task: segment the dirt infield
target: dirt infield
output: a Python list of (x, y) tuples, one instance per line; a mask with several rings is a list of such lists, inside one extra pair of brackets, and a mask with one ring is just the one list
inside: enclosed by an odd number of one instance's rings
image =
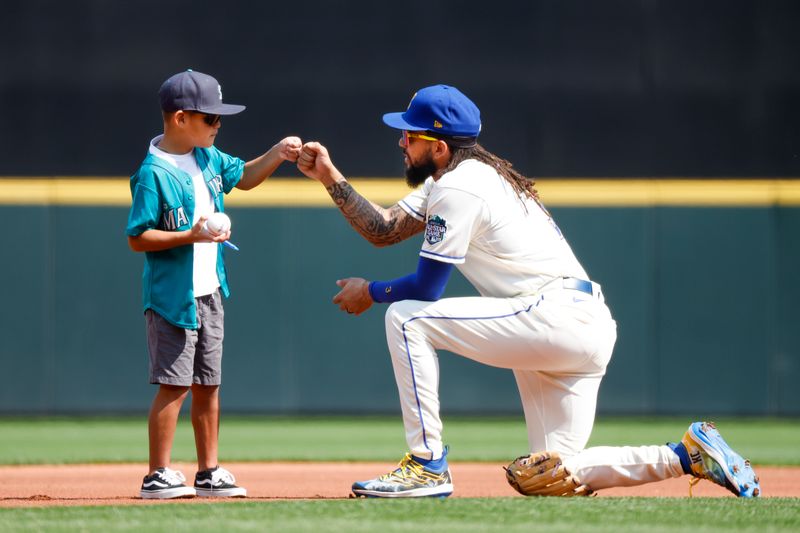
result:
[[(138, 490), (147, 466), (140, 464), (108, 464), (104, 465), (68, 465), (0, 466), (0, 507), (71, 505), (106, 505), (190, 503), (208, 503), (208, 499), (198, 498), (164, 502), (145, 501), (138, 498)], [(351, 483), (355, 480), (368, 479), (390, 470), (394, 465), (387, 463), (233, 463), (224, 465), (236, 474), (238, 483), (248, 489), (248, 501), (291, 499), (339, 499), (348, 497)], [(451, 465), (455, 488), (454, 497), (505, 497), (520, 496), (506, 483), (500, 463), (455, 463)], [(800, 468), (761, 467), (757, 469), (765, 497), (800, 497)], [(602, 497), (627, 496), (684, 497), (689, 495), (688, 476), (637, 487), (601, 490), (598, 495)], [(692, 489), (694, 496), (733, 497), (729, 492), (707, 481), (702, 481)], [(194, 472), (194, 465), (176, 464), (174, 468), (181, 469), (189, 478)]]

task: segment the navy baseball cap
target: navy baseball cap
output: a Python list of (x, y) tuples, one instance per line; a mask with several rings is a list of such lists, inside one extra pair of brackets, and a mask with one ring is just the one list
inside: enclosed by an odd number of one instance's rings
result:
[(481, 129), (480, 111), (472, 101), (455, 87), (444, 85), (436, 85), (421, 89), (413, 96), (406, 111), (384, 114), (383, 119), (384, 123), (393, 128), (411, 131), (426, 131), (446, 137), (465, 138), (477, 139)]
[(172, 76), (163, 83), (159, 90), (159, 95), (162, 111), (171, 112), (181, 110), (196, 111), (209, 114), (222, 115), (232, 115), (244, 111), (246, 106), (223, 103), (221, 86), (215, 78), (203, 73), (194, 71), (190, 69)]

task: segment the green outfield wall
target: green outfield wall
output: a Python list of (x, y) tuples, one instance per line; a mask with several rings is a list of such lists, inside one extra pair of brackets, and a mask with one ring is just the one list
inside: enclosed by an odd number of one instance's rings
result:
[[(593, 279), (601, 283), (619, 328), (619, 341), (600, 394), (600, 413), (715, 415), (800, 415), (800, 316), (796, 302), (800, 301), (800, 195), (797, 183), (766, 181), (754, 188), (744, 182), (697, 183), (684, 187), (628, 182), (571, 182), (549, 187), (545, 179), (540, 188), (559, 225)], [(383, 306), (377, 305), (360, 318), (341, 313), (331, 302), (338, 278), (354, 275), (374, 279), (397, 277), (416, 268), (418, 240), (383, 249), (374, 248), (355, 234), (314, 183), (285, 180), (253, 194), (235, 192), (228, 207), (240, 253), (226, 253), (233, 295), (226, 303), (223, 409), (227, 412), (309, 413), (400, 412), (383, 330)], [(7, 221), (0, 270), (7, 291), (1, 323), (0, 359), (5, 379), (0, 391), (0, 413), (146, 412), (155, 389), (147, 383), (147, 355), (140, 297), (143, 256), (129, 250), (124, 233), (129, 199), (126, 180), (25, 180), (25, 187), (12, 180), (0, 180), (0, 217)], [(441, 353), (441, 392), (444, 413), (521, 413), (512, 373)], [(366, 181), (358, 185), (388, 206), (403, 195), (402, 189)], [(446, 291), (448, 296), (474, 294), (462, 277), (456, 276)], [(600, 191), (626, 191), (608, 200)], [(84, 187), (96, 195), (77, 194)]]

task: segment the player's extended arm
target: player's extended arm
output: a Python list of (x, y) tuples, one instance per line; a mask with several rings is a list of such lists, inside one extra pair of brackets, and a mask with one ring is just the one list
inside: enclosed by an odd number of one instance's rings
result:
[(297, 137), (286, 137), (261, 156), (245, 163), (242, 177), (236, 185), (236, 188), (243, 190), (249, 190), (259, 185), (275, 172), (283, 161), (296, 162), (302, 146), (301, 140)]
[(358, 193), (332, 163), (325, 147), (318, 143), (314, 142), (305, 144), (298, 160), (298, 167), (301, 172), (323, 184), (336, 205), (353, 228), (373, 245), (381, 247), (395, 244), (421, 232), (425, 228), (425, 224), (410, 215), (396, 204), (389, 208), (384, 208), (370, 201)]
[(395, 244), (421, 232), (425, 228), (425, 224), (410, 215), (396, 204), (387, 209), (373, 203), (362, 196), (342, 177), (342, 180), (326, 186), (326, 190), (351, 226), (368, 241), (374, 245), (380, 247)]

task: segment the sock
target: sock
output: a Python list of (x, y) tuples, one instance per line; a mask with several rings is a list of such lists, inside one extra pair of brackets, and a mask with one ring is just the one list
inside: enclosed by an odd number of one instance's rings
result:
[(688, 453), (683, 443), (667, 443), (667, 446), (679, 457), (681, 465), (685, 474), (692, 474)]
[(440, 458), (435, 460), (431, 459), (423, 459), (416, 456), (412, 455), (412, 459), (417, 462), (424, 466), (426, 470), (435, 473), (442, 473), (448, 469), (448, 465), (445, 454)]

